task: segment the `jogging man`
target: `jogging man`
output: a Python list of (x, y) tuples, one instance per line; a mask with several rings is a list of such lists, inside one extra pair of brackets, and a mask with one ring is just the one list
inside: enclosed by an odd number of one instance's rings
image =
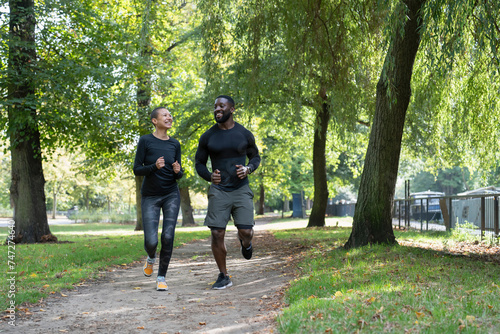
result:
[[(248, 175), (258, 168), (261, 159), (252, 133), (241, 125), (233, 120), (233, 114), (235, 110), (234, 101), (230, 96), (221, 95), (216, 98), (214, 108), (214, 116), (216, 123), (200, 137), (199, 144), (195, 157), (195, 167), (200, 176), (211, 183), (208, 193), (208, 210), (205, 220), (205, 225), (211, 229), (211, 248), (220, 273), (211, 289), (224, 289), (233, 285), (227, 273), (226, 262), (227, 252), (224, 239), (227, 224), (231, 214), (238, 231), (238, 237), (240, 241), (242, 254), (245, 259), (251, 259), (253, 250), (252, 245), (254, 218), (253, 193), (249, 186)], [(212, 172), (208, 170), (207, 165), (208, 157), (210, 157)], [(245, 162), (248, 156), (248, 163)]]

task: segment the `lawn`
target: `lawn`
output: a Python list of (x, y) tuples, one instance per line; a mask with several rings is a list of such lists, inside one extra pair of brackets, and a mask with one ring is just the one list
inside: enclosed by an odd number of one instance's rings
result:
[[(278, 318), (279, 330), (283, 333), (354, 333), (358, 332), (379, 333), (500, 333), (500, 266), (498, 262), (488, 262), (486, 257), (458, 256), (425, 248), (412, 246), (417, 239), (419, 245), (443, 245), (443, 249), (452, 248), (455, 242), (452, 233), (395, 232), (399, 242), (407, 246), (369, 246), (348, 251), (340, 247), (347, 241), (351, 229), (337, 227), (273, 231), (275, 237), (306, 246), (297, 265), (298, 270), (297, 277), (291, 284), (286, 294), (287, 306)], [(491, 250), (491, 246), (483, 245), (485, 249)], [(500, 249), (497, 245), (494, 252)]]
[[(305, 226), (307, 220), (279, 219), (269, 226), (276, 238), (297, 246), (293, 261), (296, 265), (296, 277), (291, 283), (285, 296), (286, 307), (277, 319), (278, 330), (283, 333), (354, 333), (358, 332), (377, 333), (500, 333), (500, 246), (464, 236), (462, 232), (445, 232), (395, 231), (399, 245), (390, 247), (377, 245), (347, 251), (341, 247), (348, 239), (351, 229), (344, 218), (329, 218), (325, 228), (302, 228), (286, 229), (286, 226)], [(105, 224), (92, 224), (52, 225), (50, 230), (60, 239), (58, 244), (16, 245), (14, 260), (16, 264), (15, 303), (35, 303), (52, 294), (59, 294), (117, 267), (125, 268), (144, 257), (142, 232), (136, 232), (133, 225)], [(174, 246), (196, 239), (209, 237), (209, 230), (191, 232), (178, 227)], [(10, 283), (4, 279), (0, 284), (0, 307), (6, 309), (11, 298), (7, 298)], [(6, 239), (7, 228), (0, 228), (0, 238)], [(9, 272), (6, 261), (2, 261), (1, 270)], [(8, 246), (2, 246), (6, 257)]]

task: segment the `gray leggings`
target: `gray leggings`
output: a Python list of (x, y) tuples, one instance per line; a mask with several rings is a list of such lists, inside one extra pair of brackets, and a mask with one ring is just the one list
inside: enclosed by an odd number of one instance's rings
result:
[(177, 189), (163, 196), (143, 196), (141, 202), (144, 236), (144, 246), (147, 253), (150, 258), (155, 258), (158, 241), (158, 231), (160, 215), (160, 209), (163, 213), (163, 222), (161, 236), (161, 245), (159, 267), (158, 272), (158, 276), (165, 276), (172, 255), (175, 229), (180, 206), (180, 197), (179, 190)]

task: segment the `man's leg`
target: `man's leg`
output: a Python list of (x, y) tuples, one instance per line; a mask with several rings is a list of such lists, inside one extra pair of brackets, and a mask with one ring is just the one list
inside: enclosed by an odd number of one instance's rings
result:
[(211, 246), (213, 255), (220, 272), (216, 281), (212, 286), (212, 289), (224, 289), (233, 285), (227, 273), (226, 260), (227, 252), (225, 242), (225, 231), (228, 220), (229, 220), (232, 203), (231, 197), (225, 192), (211, 186), (208, 192), (208, 210), (207, 215), (205, 218), (205, 225), (211, 229)]
[(212, 252), (215, 260), (220, 272), (227, 275), (226, 259), (227, 254), (227, 250), (225, 244), (225, 229), (212, 228), (211, 231), (212, 238), (211, 243)]
[(255, 223), (254, 218), (253, 193), (247, 184), (239, 189), (233, 192), (234, 203), (232, 213), (236, 226), (238, 229), (238, 237), (240, 241), (242, 254), (244, 258), (248, 260), (251, 259), (253, 250), (252, 245), (252, 241), (254, 233), (253, 228)]
[(243, 247), (247, 248), (250, 247), (253, 237), (254, 233), (253, 228), (238, 228), (238, 236), (241, 241)]
[(225, 229), (218, 228), (211, 228), (212, 238), (212, 251), (216, 262), (220, 272), (216, 281), (212, 286), (212, 288), (217, 290), (224, 289), (233, 285), (230, 278), (227, 274), (226, 262), (226, 258), (227, 252), (224, 240), (225, 234)]
[(244, 258), (248, 260), (251, 259), (253, 251), (252, 241), (253, 237), (253, 228), (254, 227), (250, 226), (240, 225), (242, 226), (237, 226), (238, 230), (238, 237), (240, 241), (241, 247), (241, 252)]

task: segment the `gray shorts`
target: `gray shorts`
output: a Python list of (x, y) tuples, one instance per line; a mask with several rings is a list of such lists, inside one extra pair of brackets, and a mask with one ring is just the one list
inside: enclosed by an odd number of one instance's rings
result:
[(208, 209), (204, 225), (213, 228), (225, 229), (230, 218), (231, 214), (235, 225), (254, 226), (254, 209), (253, 200), (254, 194), (248, 185), (245, 185), (233, 191), (229, 192), (223, 191), (211, 185), (208, 192)]

